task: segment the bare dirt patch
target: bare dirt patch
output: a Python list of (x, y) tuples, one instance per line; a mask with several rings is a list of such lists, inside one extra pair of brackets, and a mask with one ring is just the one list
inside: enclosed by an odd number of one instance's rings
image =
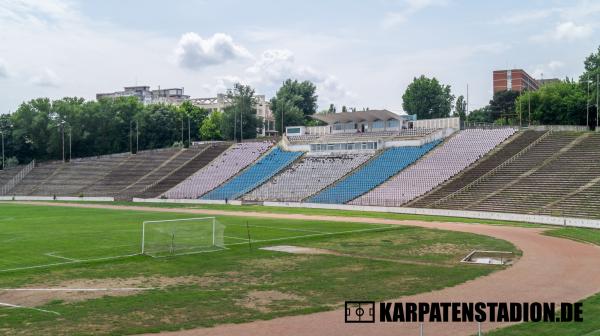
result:
[(69, 303), (83, 301), (108, 296), (124, 296), (135, 295), (147, 289), (159, 289), (172, 286), (191, 285), (206, 286), (216, 281), (209, 277), (186, 276), (176, 277), (163, 277), (158, 276), (154, 277), (115, 278), (97, 279), (81, 279), (71, 280), (50, 284), (44, 284), (32, 285), (22, 288), (18, 291), (12, 290), (0, 290), (0, 302), (32, 307), (39, 306), (54, 301), (58, 300)]
[(259, 291), (258, 290), (249, 292), (247, 296), (243, 299), (237, 301), (237, 304), (246, 308), (258, 310), (263, 313), (267, 313), (272, 310), (268, 307), (278, 301), (304, 301), (304, 298), (295, 294), (290, 293), (286, 293), (274, 290)]
[(296, 254), (338, 254), (337, 252), (324, 249), (297, 246), (287, 245), (279, 245), (277, 246), (272, 246), (261, 248), (263, 250), (275, 251)]
[(436, 244), (427, 245), (418, 249), (411, 251), (411, 254), (420, 256), (432, 254), (449, 255), (455, 255), (464, 253), (464, 249), (454, 244), (446, 243), (434, 243)]

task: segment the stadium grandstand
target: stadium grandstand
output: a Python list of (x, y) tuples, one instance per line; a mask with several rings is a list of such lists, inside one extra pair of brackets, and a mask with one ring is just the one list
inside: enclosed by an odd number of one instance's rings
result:
[(328, 186), (361, 165), (372, 157), (374, 153), (363, 153), (349, 154), (336, 154), (307, 156), (297, 163), (293, 165), (283, 172), (242, 198), (245, 200), (256, 201), (265, 201), (272, 200), (290, 202), (299, 202)]
[(286, 167), (300, 157), (304, 153), (300, 152), (284, 151), (276, 147), (254, 164), (244, 171), (226, 183), (205, 195), (201, 198), (208, 200), (223, 200), (234, 199), (255, 188)]
[(165, 198), (186, 199), (194, 199), (199, 197), (217, 187), (234, 176), (256, 160), (273, 146), (273, 142), (248, 142), (234, 145), (218, 157), (204, 169), (199, 170), (188, 178), (164, 194)]
[(399, 116), (385, 109), (314, 116), (326, 126), (289, 126), (280, 142), (255, 140), (232, 144), (228, 142), (206, 142), (184, 149), (178, 147), (77, 159), (66, 162), (59, 161), (37, 162), (0, 171), (0, 194), (7, 196), (45, 196), (110, 197), (129, 201), (134, 198), (175, 200), (182, 199), (212, 202), (238, 201), (247, 202), (281, 202), (442, 209), (593, 218), (600, 218), (600, 212), (596, 201), (600, 195), (600, 134), (567, 127), (555, 128), (542, 127), (521, 129), (510, 127), (462, 128), (458, 118), (419, 120), (411, 116)]
[(490, 130), (470, 129), (458, 133), (421, 160), (392, 178), (385, 183), (350, 203), (357, 205), (373, 205), (400, 206), (413, 199), (423, 194), (449, 179), (467, 167), (515, 133), (515, 128), (499, 128)]

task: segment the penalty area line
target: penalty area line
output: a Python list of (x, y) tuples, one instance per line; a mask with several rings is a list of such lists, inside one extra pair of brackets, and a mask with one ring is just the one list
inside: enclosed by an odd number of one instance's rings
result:
[(141, 255), (141, 253), (132, 254), (116, 256), (97, 258), (89, 259), (85, 259), (70, 261), (61, 262), (30, 266), (20, 267), (0, 270), (0, 273), (4, 273), (8, 272), (24, 270), (44, 268), (56, 266), (75, 264), (81, 263), (101, 261), (111, 260), (118, 259), (126, 258)]
[(0, 302), (0, 307), (14, 308), (21, 309), (26, 309), (33, 310), (41, 312), (53, 314), (57, 315), (61, 315), (61, 314), (55, 311), (53, 311), (42, 309), (30, 307), (22, 306), (8, 303), (4, 303)]
[[(329, 233), (331, 232), (315, 234), (311, 234), (296, 236), (278, 238), (259, 240), (254, 240), (251, 242), (259, 243), (281, 241), (304, 238), (317, 237), (331, 236), (341, 234), (355, 233), (366, 232), (383, 231), (392, 230), (398, 229), (398, 227), (388, 226), (380, 227), (366, 229), (344, 231)], [(243, 245), (248, 243), (246, 242), (237, 243), (225, 244), (225, 246), (230, 246)]]
[(58, 252), (47, 252), (49, 253), (44, 253), (45, 256), (53, 257), (65, 260), (72, 261), (79, 261), (81, 260), (66, 257), (58, 255), (55, 254)]

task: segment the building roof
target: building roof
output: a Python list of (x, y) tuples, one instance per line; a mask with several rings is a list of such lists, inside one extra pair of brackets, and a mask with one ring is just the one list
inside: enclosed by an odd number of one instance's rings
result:
[(395, 119), (399, 120), (404, 118), (407, 116), (400, 115), (387, 110), (368, 110), (366, 111), (347, 112), (324, 114), (316, 114), (312, 115), (313, 118), (320, 120), (329, 124), (340, 123), (365, 121), (370, 122), (377, 120), (384, 120)]

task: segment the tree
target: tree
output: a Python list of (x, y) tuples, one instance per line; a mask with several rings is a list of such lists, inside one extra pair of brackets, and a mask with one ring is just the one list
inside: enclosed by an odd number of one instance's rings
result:
[(177, 144), (182, 144), (182, 134), (185, 142), (185, 134), (187, 129), (187, 125), (182, 125), (182, 121), (181, 116), (177, 107), (173, 105), (161, 104), (157, 104), (147, 105), (136, 117), (139, 122), (140, 138), (139, 136), (140, 149), (148, 149), (168, 147)]
[(328, 114), (332, 114), (336, 113), (336, 108), (334, 104), (330, 104), (329, 108), (326, 113)]
[(200, 129), (203, 122), (208, 115), (208, 110), (200, 107), (196, 106), (189, 101), (184, 101), (179, 107), (179, 109), (184, 118), (186, 123), (189, 121), (189, 128), (191, 140), (198, 140), (198, 136), (201, 134)]
[(413, 82), (408, 86), (402, 97), (404, 110), (409, 114), (416, 114), (418, 119), (444, 118), (450, 116), (454, 97), (451, 93), (451, 89), (449, 85), (441, 85), (436, 78), (430, 79), (422, 75), (418, 78), (414, 78)]
[(516, 99), (520, 94), (519, 92), (510, 90), (505, 91), (501, 91), (494, 94), (493, 98), (489, 103), (491, 115), (493, 120), (503, 118), (507, 124), (508, 120), (512, 118), (516, 118), (517, 112), (515, 107), (515, 103)]
[[(280, 130), (282, 135), (285, 131), (285, 126), (296, 126), (305, 125), (303, 112), (292, 101), (284, 99), (273, 99), (271, 103), (271, 108), (275, 111), (279, 111), (276, 113), (274, 112), (276, 126), (275, 128)], [(282, 116), (284, 121), (283, 130), (282, 129), (281, 124)]]
[[(312, 120), (311, 116), (317, 112), (317, 102), (316, 87), (312, 82), (308, 81), (299, 82), (298, 80), (287, 79), (278, 90), (275, 96), (271, 100), (271, 108), (275, 117), (276, 127), (283, 135), (285, 126), (299, 126), (306, 125)], [(302, 118), (297, 118), (297, 111), (300, 111)], [(281, 121), (283, 115), (283, 126)], [(293, 110), (287, 110), (293, 107)]]
[(346, 106), (344, 104), (342, 107), (342, 112), (348, 112), (348, 110)]
[(542, 86), (538, 91), (525, 92), (517, 98), (517, 106), (522, 106), (523, 112), (523, 119), (528, 118), (528, 114), (529, 102), (531, 105), (531, 119), (534, 124), (551, 125), (585, 125), (586, 119), (586, 93), (579, 84), (569, 80), (551, 83)]
[(453, 116), (458, 117), (462, 120), (466, 120), (466, 111), (467, 105), (463, 95), (461, 95), (457, 98), (455, 106), (455, 111)]
[(493, 120), (489, 105), (488, 105), (481, 108), (471, 111), (467, 116), (466, 120), (470, 123), (492, 123), (495, 121)]
[(223, 113), (215, 111), (206, 118), (203, 121), (199, 131), (201, 140), (221, 140), (222, 138), (221, 129), (221, 125), (223, 121)]
[(256, 138), (258, 120), (256, 114), (256, 101), (254, 95), (255, 91), (249, 86), (236, 83), (233, 89), (228, 90), (227, 95), (232, 104), (224, 109), (223, 118), (221, 125), (221, 133), (225, 139), (240, 139), (241, 134), (243, 139)]

